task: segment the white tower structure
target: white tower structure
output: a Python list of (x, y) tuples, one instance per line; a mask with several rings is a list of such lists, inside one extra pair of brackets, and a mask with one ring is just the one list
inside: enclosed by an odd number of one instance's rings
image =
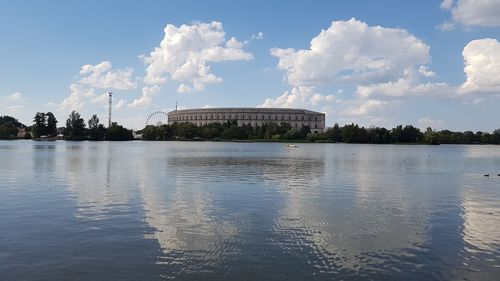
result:
[(108, 92), (109, 99), (109, 103), (108, 120), (108, 127), (111, 127), (112, 113), (112, 92)]

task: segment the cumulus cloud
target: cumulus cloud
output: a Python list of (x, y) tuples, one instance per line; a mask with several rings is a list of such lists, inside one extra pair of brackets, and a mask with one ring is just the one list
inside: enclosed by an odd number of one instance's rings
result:
[(378, 26), (370, 26), (353, 18), (348, 21), (334, 21), (328, 29), (321, 31), (319, 35), (311, 40), (309, 50), (300, 50), (275, 48), (271, 49), (271, 54), (279, 59), (278, 68), (285, 71), (290, 84), (295, 86), (300, 85), (340, 81), (366, 84), (394, 80), (410, 70), (418, 69), (422, 65), (430, 63), (429, 46), (405, 30)]
[(293, 88), (289, 91), (285, 91), (281, 96), (274, 98), (270, 98), (266, 99), (264, 103), (257, 107), (280, 108), (302, 108), (313, 107), (323, 102), (334, 102), (336, 98), (332, 95), (322, 95), (316, 92), (315, 87), (307, 86), (298, 86)]
[(423, 83), (417, 84), (411, 79), (401, 78), (397, 80), (385, 83), (373, 84), (365, 86), (358, 86), (356, 92), (361, 98), (371, 98), (375, 97), (382, 98), (402, 98), (420, 96), (425, 96), (446, 97), (454, 95), (454, 89), (446, 83)]
[(467, 94), (470, 93), (500, 93), (500, 43), (495, 39), (485, 38), (471, 41), (464, 47), (463, 52), (464, 62), (465, 64), (464, 71), (466, 75), (466, 80), (461, 87), (461, 93)]
[(155, 94), (159, 92), (161, 88), (157, 85), (154, 85), (150, 87), (143, 87), (142, 90), (142, 94), (140, 98), (133, 100), (130, 104), (129, 102), (128, 107), (137, 108), (143, 108), (148, 106), (152, 103), (153, 97)]
[[(311, 40), (309, 48), (300, 50), (276, 48), (271, 49), (271, 54), (279, 59), (277, 68), (284, 71), (288, 82), (293, 88), (276, 98), (268, 98), (261, 106), (272, 107), (293, 106), (321, 108), (323, 112), (330, 112), (334, 115), (343, 116), (359, 117), (366, 116), (375, 118), (386, 113), (386, 109), (397, 103), (401, 99), (418, 96), (445, 96), (454, 93), (452, 87), (445, 83), (436, 83), (427, 80), (434, 78), (436, 74), (428, 67), (431, 61), (428, 45), (404, 29), (375, 26), (370, 26), (353, 18), (347, 21), (333, 21), (331, 26), (321, 32)], [(316, 92), (316, 87), (320, 85), (332, 84), (352, 85), (355, 90), (355, 97), (350, 100), (341, 100), (332, 95), (326, 96)], [(337, 94), (342, 94), (343, 90), (339, 90)]]
[(433, 77), (437, 75), (433, 72), (434, 71), (429, 70), (428, 66), (425, 66), (423, 65), (419, 67), (418, 72), (422, 75), (426, 77)]
[(451, 11), (453, 23), (445, 23), (444, 27), (448, 27), (455, 23), (465, 26), (494, 27), (500, 26), (500, 1), (498, 0), (445, 0), (440, 4), (441, 8)]
[(433, 129), (441, 129), (445, 128), (446, 124), (445, 122), (441, 120), (437, 120), (430, 117), (424, 117), (417, 120), (417, 125), (420, 129), (424, 130), (429, 127), (430, 127)]
[(441, 8), (444, 9), (448, 10), (451, 9), (454, 0), (443, 0), (441, 4), (440, 5)]
[(147, 65), (146, 70), (145, 82), (151, 84), (159, 84), (167, 82), (168, 78), (180, 82), (178, 92), (184, 93), (203, 90), (206, 84), (220, 83), (223, 79), (211, 73), (210, 63), (216, 62), (246, 60), (253, 60), (253, 55), (244, 51), (242, 47), (246, 45), (233, 37), (226, 41), (226, 35), (221, 22), (212, 22), (210, 23), (198, 23), (190, 25), (183, 25), (179, 27), (169, 24), (164, 28), (165, 35), (159, 46), (154, 49), (149, 55), (144, 57), (144, 60)]
[(92, 94), (91, 96), (87, 96), (91, 98), (90, 99), (91, 103), (96, 104), (104, 104), (108, 103), (109, 97), (110, 96), (106, 93), (102, 93), (104, 94), (98, 95)]
[(120, 99), (116, 104), (115, 106), (114, 104), (114, 108), (118, 110), (119, 109), (123, 108), (127, 103), (127, 101), (123, 99)]
[(89, 89), (79, 84), (70, 84), (70, 96), (63, 100), (63, 102), (59, 104), (59, 110), (74, 110), (81, 111), (86, 103), (86, 101), (90, 100), (96, 97), (94, 89)]
[(388, 101), (365, 99), (367, 100), (349, 101), (344, 101), (343, 103), (348, 106), (340, 113), (340, 115), (351, 116), (371, 116), (379, 114), (384, 111), (386, 107), (390, 105)]
[(104, 61), (95, 65), (87, 64), (82, 66), (79, 73), (82, 77), (80, 81), (81, 84), (88, 85), (92, 87), (101, 88), (110, 88), (122, 90), (126, 90), (133, 89), (137, 87), (137, 83), (132, 81), (131, 77), (134, 70), (130, 68), (113, 70), (111, 62), (107, 61)]

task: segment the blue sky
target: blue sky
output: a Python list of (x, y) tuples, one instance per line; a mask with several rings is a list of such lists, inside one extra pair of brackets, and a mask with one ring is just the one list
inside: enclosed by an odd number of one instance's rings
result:
[(53, 111), (62, 125), (71, 110), (76, 109), (86, 118), (96, 113), (106, 123), (107, 102), (103, 94), (111, 90), (114, 94), (114, 120), (129, 127), (142, 128), (148, 114), (157, 110), (172, 110), (177, 102), (181, 108), (247, 106), (288, 107), (306, 108), (327, 113), (327, 126), (354, 122), (366, 126), (394, 126), (400, 124), (413, 124), (423, 128), (491, 131), (500, 127), (500, 16), (500, 0), (395, 1), (13, 1), (0, 3), (0, 115), (12, 115), (29, 125), (36, 111)]

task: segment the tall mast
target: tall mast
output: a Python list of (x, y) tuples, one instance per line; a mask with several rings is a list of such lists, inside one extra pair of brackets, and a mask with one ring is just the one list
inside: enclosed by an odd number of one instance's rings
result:
[(108, 118), (108, 127), (111, 127), (112, 113), (112, 92), (108, 92), (109, 99), (109, 103)]

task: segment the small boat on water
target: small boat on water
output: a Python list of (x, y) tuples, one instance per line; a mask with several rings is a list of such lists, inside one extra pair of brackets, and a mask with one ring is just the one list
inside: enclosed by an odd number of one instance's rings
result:
[(297, 148), (298, 146), (294, 144), (289, 144), (287, 145), (286, 146), (286, 147), (293, 148)]

